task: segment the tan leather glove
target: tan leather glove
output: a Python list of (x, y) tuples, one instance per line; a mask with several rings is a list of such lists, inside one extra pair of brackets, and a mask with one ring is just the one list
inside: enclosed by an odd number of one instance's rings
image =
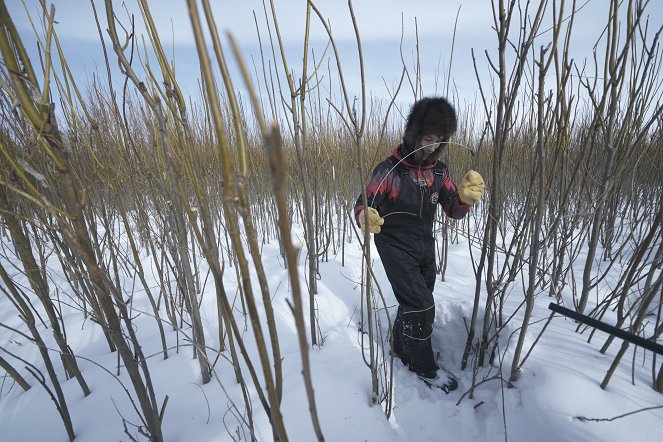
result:
[(459, 199), (465, 204), (473, 204), (481, 200), (485, 187), (484, 181), (480, 174), (474, 170), (470, 170), (464, 177), (458, 189)]
[(360, 212), (358, 217), (359, 219), (361, 229), (364, 233), (366, 231), (365, 220), (366, 215), (363, 211), (367, 211), (368, 217), (368, 231), (375, 234), (380, 233), (381, 229), (380, 226), (384, 224), (384, 218), (382, 218), (377, 210), (371, 207), (368, 207)]

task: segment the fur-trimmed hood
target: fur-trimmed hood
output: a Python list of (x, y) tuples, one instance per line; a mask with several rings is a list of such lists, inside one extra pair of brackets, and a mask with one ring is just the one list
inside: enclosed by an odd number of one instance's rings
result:
[(403, 144), (402, 148), (404, 156), (408, 155), (416, 149), (421, 138), (426, 135), (436, 135), (441, 137), (443, 141), (440, 145), (429, 157), (424, 160), (424, 154), (422, 149), (408, 157), (409, 161), (414, 164), (427, 165), (433, 164), (447, 146), (447, 143), (455, 132), (457, 128), (457, 119), (455, 109), (446, 98), (440, 97), (427, 97), (419, 100), (413, 105), (408, 116), (403, 137)]

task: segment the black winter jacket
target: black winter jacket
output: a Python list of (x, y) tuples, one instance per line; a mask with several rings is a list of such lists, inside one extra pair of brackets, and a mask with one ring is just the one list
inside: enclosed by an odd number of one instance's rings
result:
[[(402, 146), (398, 146), (392, 155), (376, 166), (366, 188), (368, 204), (377, 210), (384, 219), (381, 232), (375, 236), (376, 243), (384, 241), (396, 245), (414, 256), (421, 256), (434, 247), (433, 234), (433, 226), (437, 204), (441, 205), (447, 216), (457, 219), (463, 218), (468, 212), (471, 206), (461, 202), (458, 197), (457, 185), (450, 179), (446, 165), (440, 160), (429, 166), (415, 165), (402, 158)], [(354, 209), (356, 219), (359, 224), (358, 216), (364, 207), (360, 194)]]

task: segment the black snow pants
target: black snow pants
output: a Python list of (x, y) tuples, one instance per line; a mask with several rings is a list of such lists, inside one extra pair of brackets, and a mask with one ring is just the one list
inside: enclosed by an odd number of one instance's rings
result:
[(426, 377), (432, 377), (438, 368), (433, 355), (431, 340), (435, 315), (435, 305), (432, 293), (435, 284), (436, 272), (434, 250), (434, 241), (430, 242), (430, 247), (425, 247), (422, 255), (416, 256), (397, 243), (375, 239), (376, 246), (399, 306), (392, 330), (392, 350), (410, 370)]

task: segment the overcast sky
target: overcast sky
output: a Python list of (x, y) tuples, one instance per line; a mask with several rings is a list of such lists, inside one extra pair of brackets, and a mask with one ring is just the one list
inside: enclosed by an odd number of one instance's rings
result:
[[(376, 96), (388, 96), (387, 87), (393, 88), (401, 74), (400, 42), (402, 28), (405, 34), (403, 50), (407, 66), (413, 68), (415, 18), (417, 22), (424, 95), (444, 94), (452, 44), (454, 22), (459, 11), (451, 78), (461, 103), (475, 101), (476, 81), (472, 66), (471, 49), (475, 49), (480, 71), (487, 80), (489, 71), (484, 52), (495, 54), (497, 46), (490, 0), (355, 0), (353, 4), (363, 45), (368, 92)], [(57, 31), (70, 64), (78, 77), (89, 80), (93, 72), (105, 73), (100, 43), (89, 0), (50, 0), (56, 11)], [(168, 54), (174, 58), (179, 81), (186, 92), (195, 95), (199, 71), (188, 11), (184, 0), (150, 0), (151, 10)], [(211, 0), (217, 24), (222, 32), (230, 31), (240, 43), (244, 56), (258, 60), (259, 54), (254, 12), (257, 16), (264, 45), (267, 37), (262, 1), (255, 0), (227, 1)], [(316, 0), (315, 3), (330, 22), (339, 47), (350, 94), (359, 95), (359, 77), (354, 34), (346, 0)], [(573, 57), (577, 60), (589, 57), (596, 40), (601, 34), (607, 20), (609, 0), (578, 0), (575, 8), (579, 8), (574, 29)], [(306, 0), (276, 0), (277, 14), (290, 65), (300, 75), (306, 7)], [(34, 35), (21, 0), (7, 0), (7, 6), (19, 30), (34, 55), (36, 45)], [(126, 6), (120, 1), (114, 1), (116, 15), (124, 25), (129, 24), (128, 14), (135, 13), (138, 35), (142, 34), (142, 19), (135, 0), (125, 0)], [(319, 56), (326, 40), (326, 34), (317, 17), (313, 15), (311, 33), (314, 47)], [(658, 28), (663, 20), (663, 0), (652, 0), (648, 8), (653, 27)], [(104, 32), (107, 27), (103, 0), (94, 0)], [(28, 12), (38, 18), (39, 0), (25, 0)], [(413, 94), (403, 91), (401, 100), (410, 100)], [(568, 0), (566, 9), (569, 13), (573, 2)], [(548, 19), (541, 28), (546, 29), (551, 25)], [(548, 33), (541, 36), (543, 42), (550, 37)]]

